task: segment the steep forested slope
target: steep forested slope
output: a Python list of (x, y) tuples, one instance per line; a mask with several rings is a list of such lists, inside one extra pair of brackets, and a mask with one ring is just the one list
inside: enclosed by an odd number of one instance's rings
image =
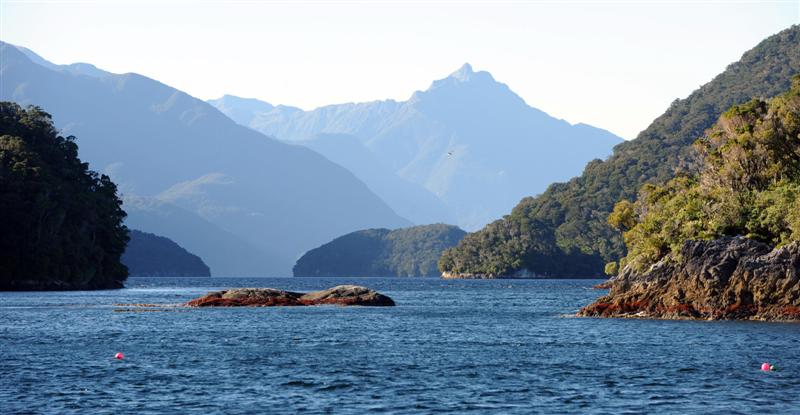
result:
[(582, 175), (564, 183), (553, 184), (541, 196), (524, 198), (507, 216), (488, 225), (479, 232), (467, 235), (457, 247), (444, 253), (440, 261), (440, 270), (451, 273), (474, 273), (501, 276), (523, 271), (538, 274), (569, 276), (602, 274), (604, 263), (621, 257), (626, 253), (620, 234), (607, 224), (606, 220), (615, 203), (621, 199), (634, 199), (641, 185), (647, 182), (661, 182), (673, 177), (679, 171), (694, 172), (697, 167), (690, 153), (692, 143), (700, 137), (727, 108), (754, 98), (773, 96), (789, 88), (792, 75), (800, 72), (800, 26), (794, 26), (763, 41), (722, 73), (684, 99), (673, 102), (671, 106), (634, 140), (616, 146), (613, 155), (605, 161), (595, 160), (587, 165)]

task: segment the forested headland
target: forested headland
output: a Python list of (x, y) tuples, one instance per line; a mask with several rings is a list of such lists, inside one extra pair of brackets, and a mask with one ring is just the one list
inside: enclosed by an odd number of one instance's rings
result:
[(54, 126), (51, 116), (38, 107), (23, 108), (12, 102), (0, 102), (0, 290), (92, 289), (121, 288), (129, 270), (119, 261), (129, 238), (128, 230), (123, 223), (125, 216), (116, 186), (108, 177), (90, 170), (88, 164), (80, 161), (75, 137), (60, 135)]

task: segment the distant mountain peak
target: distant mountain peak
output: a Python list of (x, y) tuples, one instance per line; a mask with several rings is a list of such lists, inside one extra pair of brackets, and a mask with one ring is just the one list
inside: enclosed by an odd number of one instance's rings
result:
[(488, 71), (474, 71), (472, 66), (468, 63), (465, 63), (458, 69), (447, 77), (438, 81), (434, 81), (433, 86), (441, 85), (442, 83), (451, 85), (480, 83), (489, 84), (498, 83)]
[(510, 92), (515, 96), (505, 84), (497, 82), (489, 72), (485, 71), (474, 71), (472, 67), (469, 63), (465, 63), (459, 69), (442, 79), (434, 80), (426, 90), (419, 91), (415, 91), (409, 99), (407, 103), (416, 104), (434, 95), (458, 93), (456, 94), (466, 93), (463, 91), (472, 91), (467, 93), (477, 97), (481, 94), (475, 94), (475, 90), (506, 90), (503, 92)]
[(472, 67), (469, 63), (464, 63), (459, 69), (452, 73), (449, 77), (463, 82), (469, 81), (475, 74)]

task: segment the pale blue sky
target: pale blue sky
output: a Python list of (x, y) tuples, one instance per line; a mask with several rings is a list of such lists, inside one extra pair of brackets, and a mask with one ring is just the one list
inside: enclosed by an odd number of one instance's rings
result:
[(663, 111), (674, 98), (683, 97), (718, 73), (762, 39), (800, 21), (800, 0), (756, 1), (306, 1), (182, 1), (178, 0), (34, 1), (1, 0), (0, 5), (0, 39), (25, 46), (56, 63), (89, 62), (113, 72), (139, 72), (206, 100), (227, 93), (310, 109), (324, 104), (392, 98), (402, 100), (469, 61), (476, 70), (487, 70), (536, 107), (571, 122), (587, 122), (631, 139)]

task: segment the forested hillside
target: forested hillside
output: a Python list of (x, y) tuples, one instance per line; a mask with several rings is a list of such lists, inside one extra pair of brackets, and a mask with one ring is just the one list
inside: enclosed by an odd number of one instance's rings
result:
[(582, 175), (564, 183), (553, 184), (541, 196), (524, 198), (508, 215), (465, 237), (456, 248), (446, 251), (440, 260), (440, 271), (458, 274), (475, 273), (490, 276), (503, 276), (521, 272), (557, 276), (602, 275), (604, 263), (623, 257), (626, 253), (620, 233), (605, 222), (615, 203), (622, 199), (634, 200), (639, 189), (645, 183), (666, 181), (679, 172), (694, 173), (699, 168), (691, 153), (691, 145), (731, 106), (744, 103), (755, 97), (771, 97), (789, 89), (792, 75), (800, 72), (800, 26), (794, 26), (765, 40), (712, 80), (684, 99), (674, 101), (670, 107), (634, 140), (616, 145), (613, 155), (605, 161), (595, 160), (587, 165)]
[(636, 272), (644, 272), (653, 264), (669, 254), (677, 256), (687, 240), (704, 240), (743, 235), (772, 246), (781, 246), (800, 239), (800, 76), (796, 76), (792, 90), (768, 101), (757, 99), (729, 109), (695, 146), (703, 167), (699, 175), (677, 177), (664, 184), (645, 184), (635, 204), (625, 200), (618, 202), (609, 218), (609, 223), (623, 231), (628, 253), (619, 265), (632, 267)]

